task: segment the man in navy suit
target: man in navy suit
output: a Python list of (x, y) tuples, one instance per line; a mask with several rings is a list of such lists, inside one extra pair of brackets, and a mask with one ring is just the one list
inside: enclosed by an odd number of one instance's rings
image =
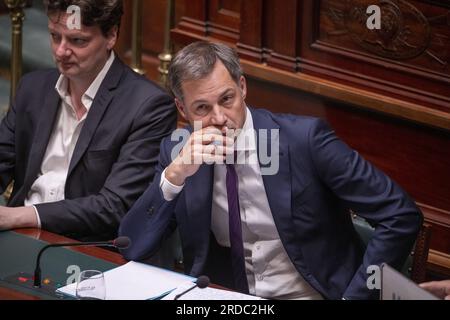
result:
[[(377, 290), (369, 290), (366, 284), (368, 266), (385, 262), (399, 269), (410, 251), (422, 221), (422, 215), (414, 203), (399, 186), (342, 142), (324, 122), (316, 118), (274, 114), (265, 110), (248, 108), (245, 103), (246, 86), (237, 55), (226, 45), (198, 42), (185, 47), (177, 54), (169, 69), (170, 85), (179, 112), (189, 123), (190, 137), (176, 132), (163, 140), (155, 180), (122, 220), (118, 234), (130, 237), (132, 245), (122, 252), (126, 259), (137, 260), (153, 255), (171, 231), (178, 227), (182, 242), (185, 272), (194, 276), (206, 274), (216, 283), (261, 297), (283, 299), (365, 299), (377, 297)], [(353, 228), (349, 209), (376, 225), (376, 232), (366, 249)]]
[[(131, 70), (113, 52), (123, 11), (121, 0), (94, 1), (90, 0), (56, 1), (46, 1), (51, 45), (57, 69), (33, 72), (23, 77), (18, 87), (15, 100), (0, 127), (0, 194), (14, 180), (13, 192), (6, 207), (0, 207), (0, 230), (24, 227), (38, 227), (79, 240), (93, 240), (110, 239), (116, 237), (120, 220), (152, 180), (162, 138), (168, 135), (176, 127), (176, 109), (170, 96), (157, 86)], [(80, 26), (76, 25), (77, 19), (67, 12), (71, 5), (79, 6)]]

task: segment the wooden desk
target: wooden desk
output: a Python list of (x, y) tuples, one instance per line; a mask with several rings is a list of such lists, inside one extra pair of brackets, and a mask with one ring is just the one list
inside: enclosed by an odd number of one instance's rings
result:
[[(67, 249), (78, 252), (100, 259), (113, 263), (121, 265), (127, 262), (120, 254), (104, 249), (97, 247), (67, 247)], [(78, 242), (71, 239), (39, 229), (18, 229), (13, 232), (38, 240), (44, 241), (50, 243)], [(40, 300), (39, 297), (23, 293), (13, 289), (2, 287), (0, 282), (0, 300)]]

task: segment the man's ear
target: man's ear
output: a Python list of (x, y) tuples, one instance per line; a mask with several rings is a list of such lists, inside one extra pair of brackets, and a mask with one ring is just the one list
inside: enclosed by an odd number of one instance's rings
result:
[(175, 103), (178, 110), (182, 117), (187, 121), (187, 117), (185, 107), (181, 101), (177, 98), (175, 98)]
[(246, 80), (244, 76), (241, 76), (240, 79), (239, 83), (242, 95), (242, 97), (245, 101), (247, 91)]
[(107, 36), (107, 42), (108, 40), (107, 46), (108, 50), (111, 50), (114, 46), (117, 40), (118, 32), (118, 26), (114, 26), (108, 31)]

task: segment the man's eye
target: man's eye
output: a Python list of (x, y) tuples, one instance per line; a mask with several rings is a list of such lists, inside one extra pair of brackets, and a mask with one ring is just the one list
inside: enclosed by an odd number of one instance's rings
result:
[(229, 95), (230, 96), (226, 96), (222, 99), (223, 103), (230, 103), (232, 100), (233, 96)]
[(59, 40), (60, 39), (59, 35), (55, 34), (56, 33), (52, 33), (50, 34), (52, 39), (55, 41)]
[(82, 45), (86, 43), (86, 40), (84, 39), (78, 38), (74, 38), (70, 41), (73, 41), (71, 42), (77, 45)]
[(196, 114), (200, 115), (204, 115), (208, 113), (209, 109), (209, 106), (205, 104), (204, 104), (197, 106), (195, 110)]

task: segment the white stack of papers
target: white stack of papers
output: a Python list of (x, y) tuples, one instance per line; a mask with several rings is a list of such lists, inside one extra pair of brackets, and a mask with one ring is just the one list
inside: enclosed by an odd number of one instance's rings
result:
[[(192, 283), (197, 279), (185, 275), (145, 264), (131, 261), (126, 264), (108, 271), (104, 272), (106, 292), (106, 300), (139, 300), (158, 299), (174, 290), (181, 284), (188, 282)], [(67, 286), (58, 289), (57, 292), (71, 296), (76, 298), (76, 282)]]
[[(231, 291), (224, 290), (213, 288), (208, 287), (203, 289), (197, 287), (180, 296), (178, 300), (266, 300), (259, 297), (254, 296)], [(161, 300), (174, 300), (175, 296), (195, 286), (195, 284), (191, 281), (185, 281), (178, 286), (176, 290), (174, 290), (169, 294), (162, 298)]]

